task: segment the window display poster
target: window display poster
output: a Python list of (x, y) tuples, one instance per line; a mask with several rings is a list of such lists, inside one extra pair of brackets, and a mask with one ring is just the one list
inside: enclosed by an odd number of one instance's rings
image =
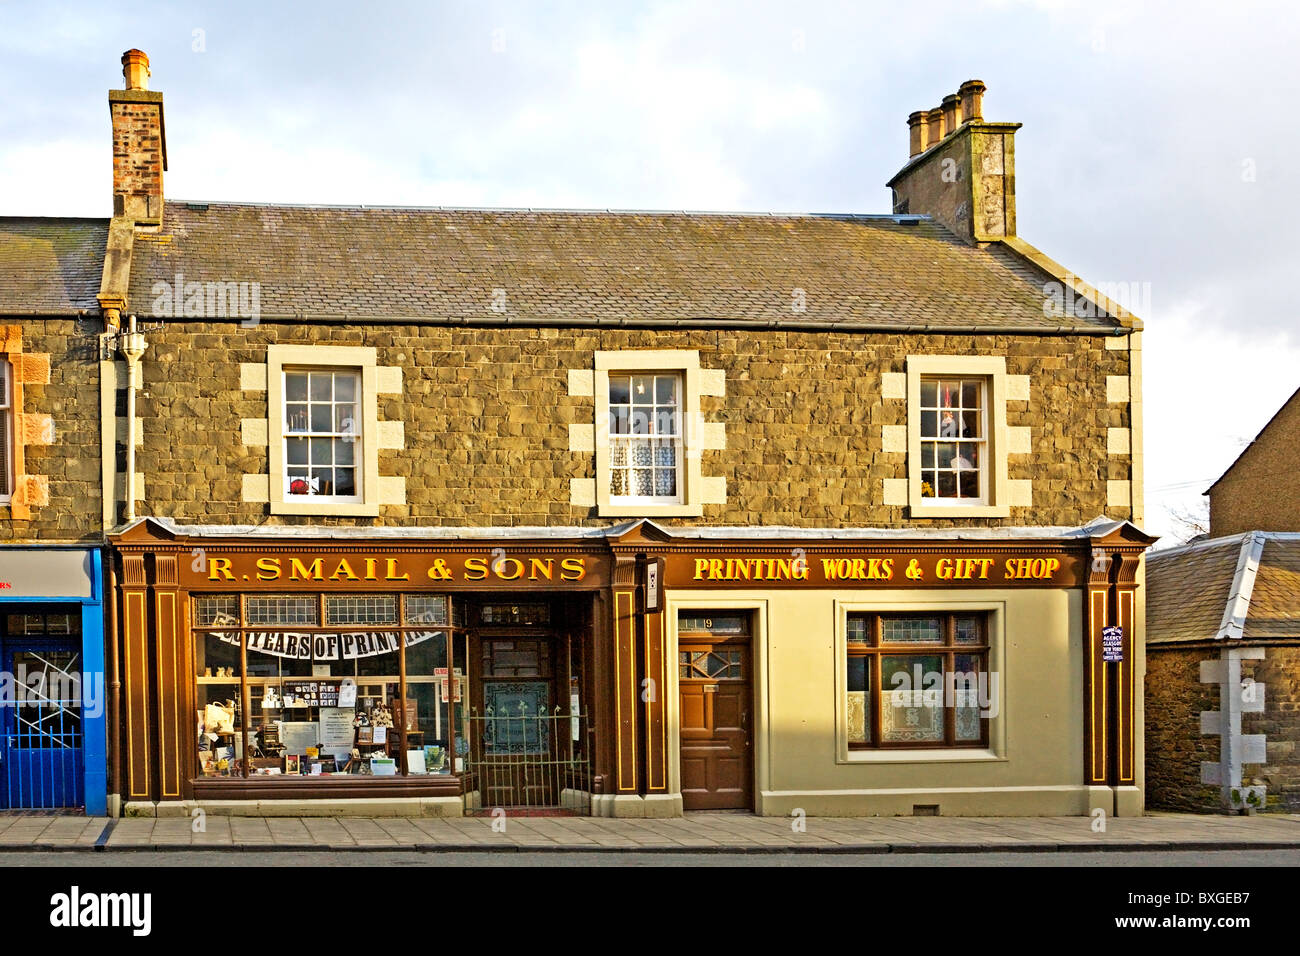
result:
[(322, 751), (334, 754), (349, 753), (354, 739), (354, 710), (349, 707), (321, 707), (320, 712), (318, 738)]
[(307, 748), (318, 746), (318, 737), (320, 726), (316, 721), (302, 722), (280, 721), (280, 738), (287, 754), (305, 755)]
[(342, 708), (355, 708), (356, 704), (357, 690), (357, 686), (354, 680), (350, 678), (346, 678), (340, 684), (338, 696), (338, 706)]
[(409, 774), (416, 775), (422, 775), (427, 773), (424, 750), (407, 750), (407, 770)]

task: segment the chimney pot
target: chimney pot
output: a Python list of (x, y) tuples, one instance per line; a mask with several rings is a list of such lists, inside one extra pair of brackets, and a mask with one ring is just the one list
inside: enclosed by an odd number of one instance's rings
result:
[(927, 138), (928, 146), (933, 146), (941, 141), (945, 137), (945, 132), (943, 122), (943, 112), (941, 108), (930, 109), (926, 114), (927, 120)]
[(971, 121), (982, 122), (982, 97), (987, 88), (983, 82), (977, 79), (972, 79), (961, 84), (958, 91), (961, 101), (961, 111), (964, 122)]
[(960, 97), (956, 94), (949, 94), (943, 98), (941, 108), (943, 114), (944, 130), (945, 136), (953, 133), (962, 122), (962, 118), (960, 110)]
[(926, 111), (917, 111), (910, 114), (907, 121), (909, 129), (909, 157), (914, 157), (924, 152), (928, 147), (928, 128)]
[(130, 90), (147, 90), (150, 73), (148, 56), (143, 52), (137, 49), (132, 49), (127, 51), (122, 55), (123, 73), (126, 82), (125, 89)]

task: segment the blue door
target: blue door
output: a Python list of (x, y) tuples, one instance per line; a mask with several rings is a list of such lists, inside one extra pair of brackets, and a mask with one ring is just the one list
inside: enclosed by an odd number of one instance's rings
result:
[(12, 634), (4, 645), (0, 663), (13, 684), (5, 706), (0, 707), (0, 809), (50, 809), (84, 806), (83, 752), (81, 710), (81, 658), (80, 641), (14, 638)]

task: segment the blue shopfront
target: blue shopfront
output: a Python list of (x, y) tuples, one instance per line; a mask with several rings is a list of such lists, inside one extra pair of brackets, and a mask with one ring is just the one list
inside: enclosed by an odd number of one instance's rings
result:
[(0, 547), (0, 810), (53, 810), (83, 808), (89, 816), (106, 814), (106, 682), (104, 660), (102, 553), (98, 549), (40, 546)]

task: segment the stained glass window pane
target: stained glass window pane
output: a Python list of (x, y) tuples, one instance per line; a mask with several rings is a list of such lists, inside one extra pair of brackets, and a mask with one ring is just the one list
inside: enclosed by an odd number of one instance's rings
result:
[(937, 617), (904, 617), (902, 618), (884, 618), (882, 622), (882, 639), (884, 643), (944, 643), (942, 620)]
[(849, 617), (847, 621), (847, 640), (851, 643), (867, 643), (869, 639), (870, 625), (869, 619), (859, 616), (857, 617)]
[(239, 626), (239, 599), (237, 595), (197, 596), (194, 600), (196, 624), (201, 626), (212, 625)]
[(317, 601), (314, 596), (249, 596), (244, 599), (247, 624), (252, 625), (293, 624), (314, 625), (318, 623), (318, 612)]

